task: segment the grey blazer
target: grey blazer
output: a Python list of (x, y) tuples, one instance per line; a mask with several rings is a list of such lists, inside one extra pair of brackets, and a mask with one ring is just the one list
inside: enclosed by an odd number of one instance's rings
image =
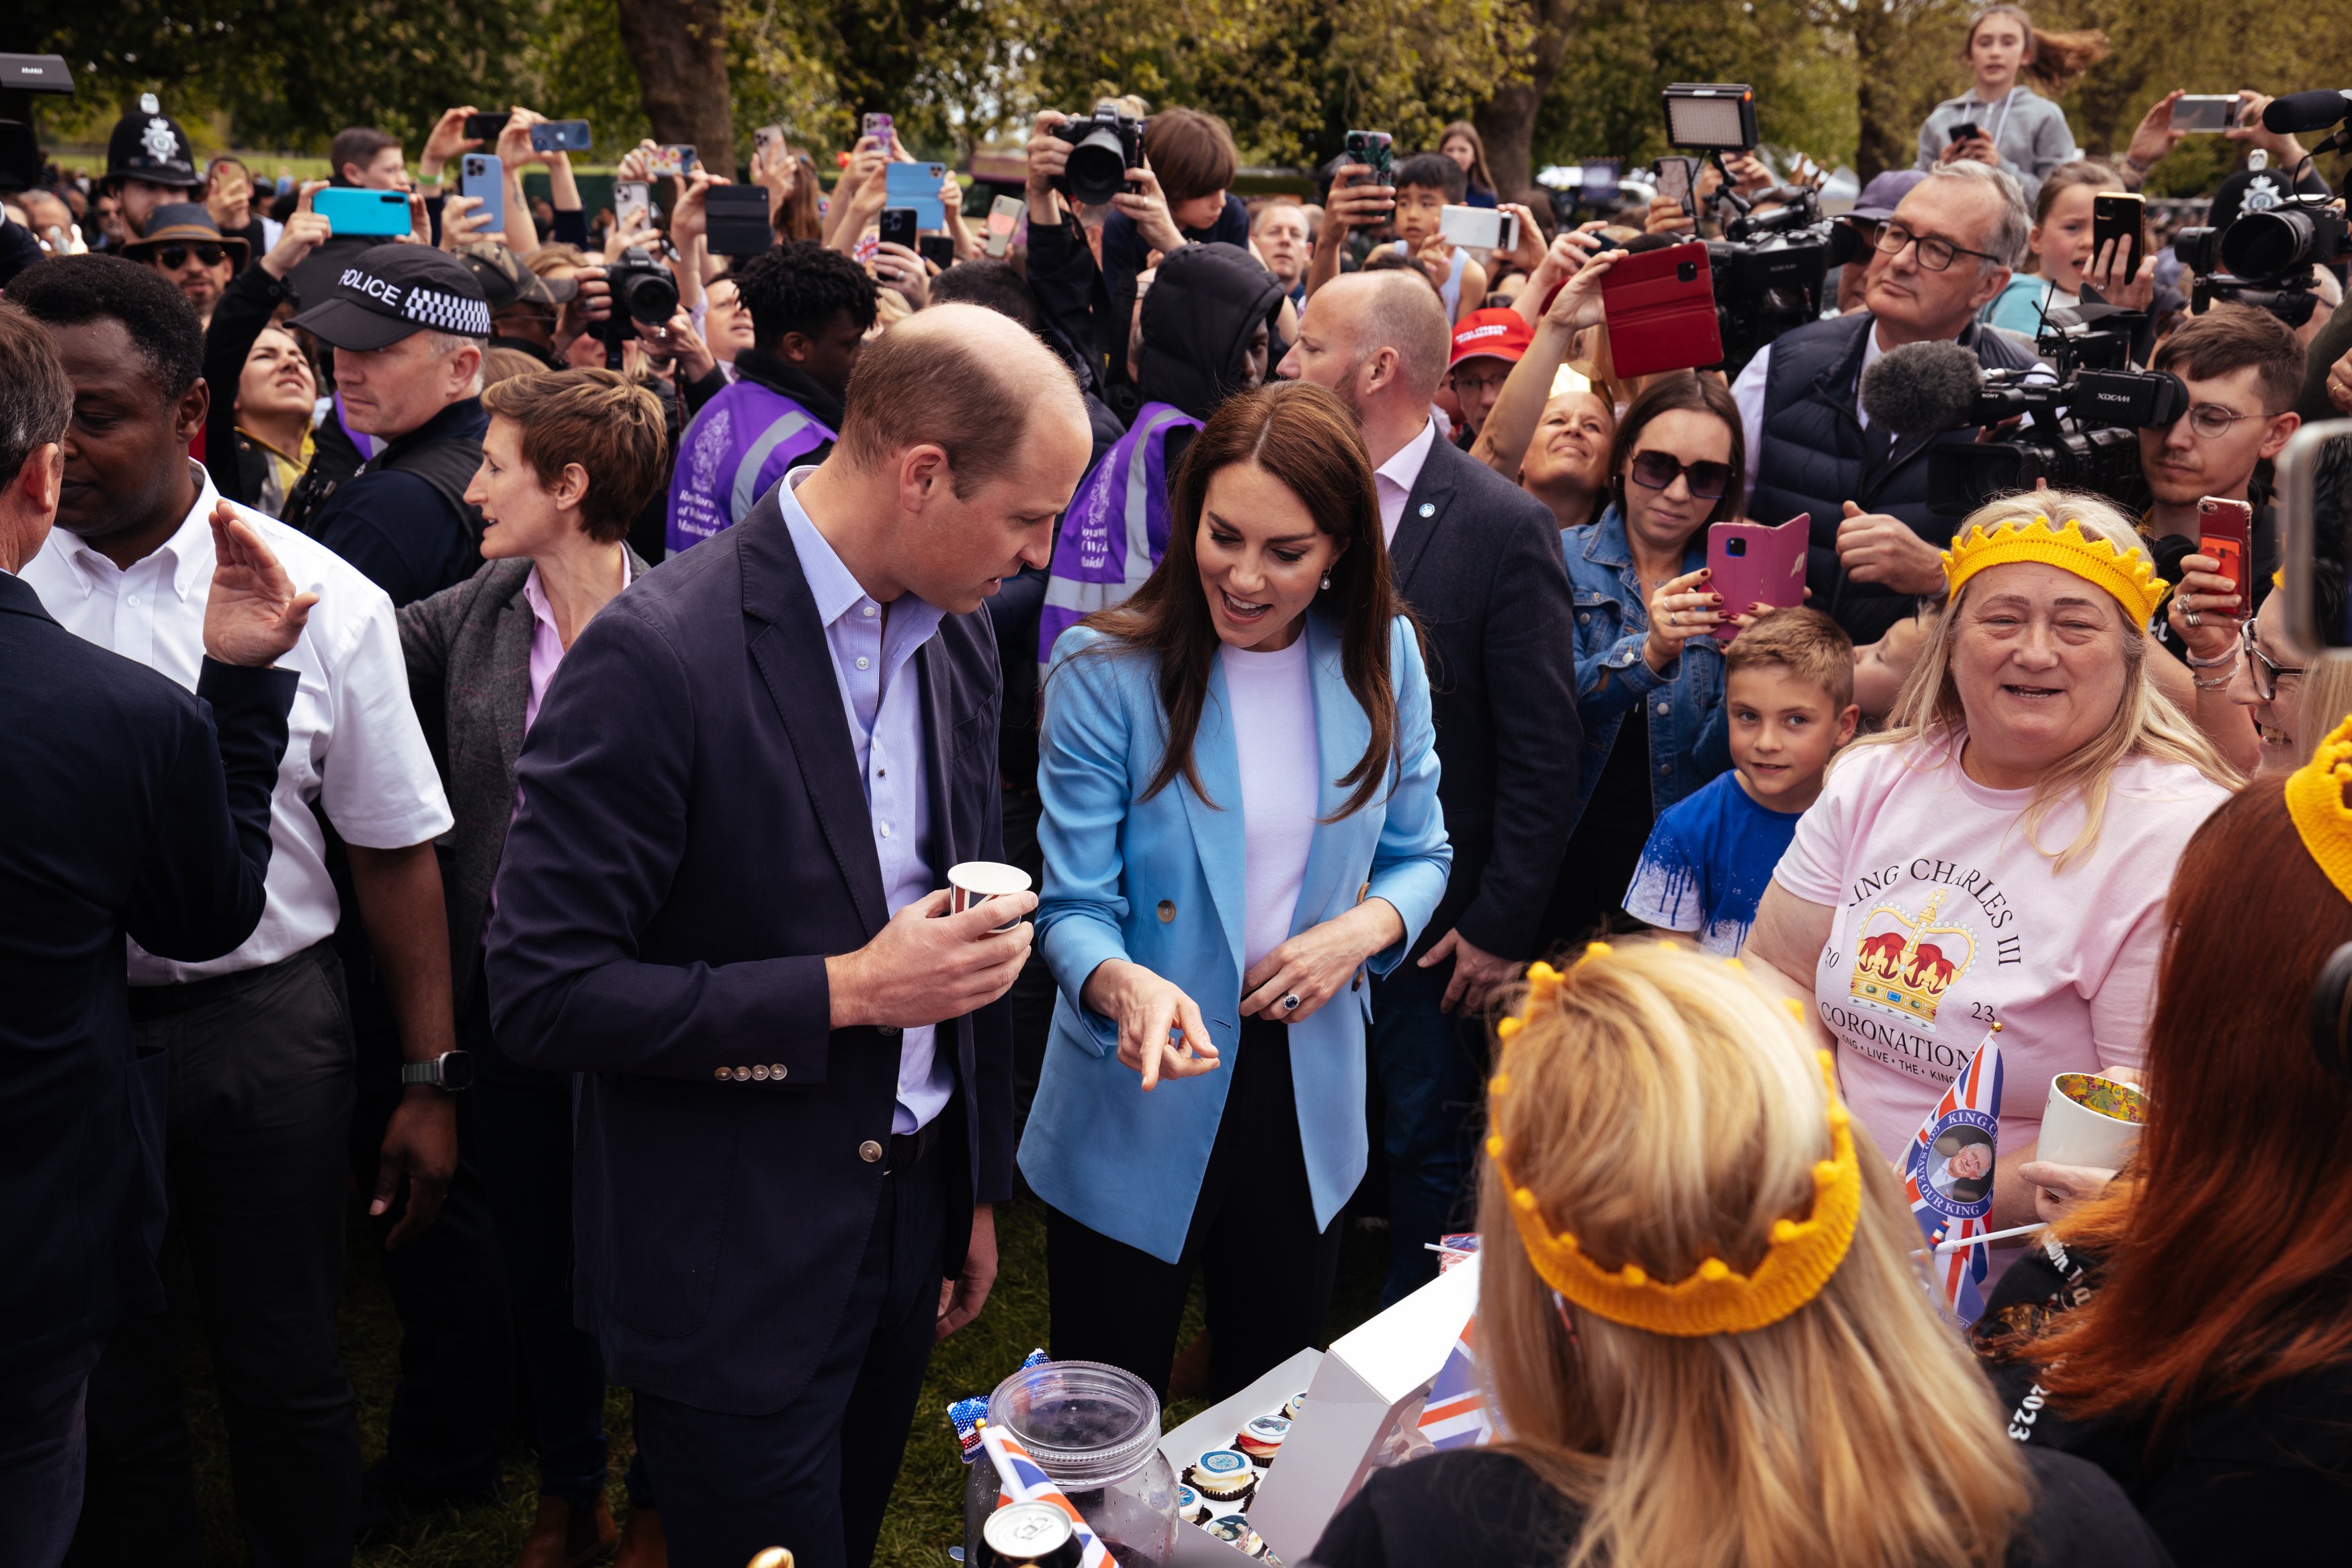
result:
[[(398, 610), (398, 624), (415, 708), (436, 758), (457, 821), (437, 842), (451, 946), (453, 996), (462, 1012), (476, 983), (489, 898), (516, 803), (516, 764), (524, 738), (534, 617), (523, 590), (532, 566), (526, 558), (488, 560), (469, 579)], [(632, 585), (650, 568), (625, 545)]]

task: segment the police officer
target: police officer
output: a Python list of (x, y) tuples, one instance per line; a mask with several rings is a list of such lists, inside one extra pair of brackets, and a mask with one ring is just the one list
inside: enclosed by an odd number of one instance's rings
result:
[(491, 334), (490, 307), (476, 274), (450, 255), (420, 245), (394, 243), (373, 246), (350, 260), (323, 297), (292, 320), (332, 348), (338, 418), (373, 449), (356, 472), (341, 481), (308, 473), (288, 499), (285, 520), (318, 538), (383, 587), (398, 607), (463, 580), (478, 569), (479, 513), (463, 499), (479, 463), (487, 419), (479, 404), (485, 343)]
[(187, 140), (175, 121), (163, 114), (155, 93), (142, 94), (137, 110), (119, 120), (109, 139), (107, 169), (100, 185), (100, 193), (115, 194), (130, 238), (143, 239), (148, 220), (158, 205), (200, 201), (205, 180), (194, 164)]

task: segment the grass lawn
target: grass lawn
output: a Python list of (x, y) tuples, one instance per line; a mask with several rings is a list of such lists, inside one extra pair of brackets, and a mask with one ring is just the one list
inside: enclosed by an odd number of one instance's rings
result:
[[(1032, 1199), (999, 1207), (1001, 1277), (983, 1315), (935, 1352), (877, 1558), (883, 1568), (941, 1568), (949, 1546), (961, 1542), (963, 1471), (944, 1409), (954, 1399), (988, 1392), (1047, 1337), (1044, 1209)], [(411, 1517), (390, 1543), (360, 1552), (361, 1568), (505, 1568), (521, 1543), (536, 1506), (535, 1466), (527, 1446), (518, 1440), (508, 1454), (505, 1506), (444, 1510)], [(355, 1222), (340, 1327), (343, 1352), (358, 1394), (365, 1454), (371, 1461), (381, 1455), (396, 1370), (398, 1327), (366, 1226)], [(226, 1565), (247, 1561), (233, 1519), (225, 1443), (207, 1363), (191, 1324), (186, 1366), (209, 1563)], [(1387, 1234), (1349, 1226), (1329, 1327), (1335, 1335), (1363, 1321), (1374, 1309), (1386, 1260)], [(628, 1396), (615, 1388), (608, 1394), (607, 1420), (615, 1453), (610, 1497), (617, 1518), (626, 1511), (618, 1478), (632, 1449)], [(1171, 1428), (1202, 1407), (1198, 1402), (1175, 1405), (1164, 1416)], [(1201, 1322), (1198, 1286), (1182, 1336), (1188, 1340)]]

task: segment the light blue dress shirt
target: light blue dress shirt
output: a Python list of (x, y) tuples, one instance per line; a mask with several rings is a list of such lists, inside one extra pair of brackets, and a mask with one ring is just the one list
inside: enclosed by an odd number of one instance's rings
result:
[[(933, 866), (935, 839), (924, 758), (925, 737), (919, 679), (908, 666), (915, 653), (936, 633), (944, 612), (908, 593), (885, 608), (866, 592), (798, 502), (796, 486), (817, 469), (811, 465), (791, 471), (776, 495), (824, 632), (869, 810), (887, 909), (894, 915), (940, 887), (945, 868)], [(893, 1133), (914, 1133), (939, 1114), (953, 1093), (951, 1071), (935, 1056), (935, 1025), (906, 1029), (901, 1038)]]

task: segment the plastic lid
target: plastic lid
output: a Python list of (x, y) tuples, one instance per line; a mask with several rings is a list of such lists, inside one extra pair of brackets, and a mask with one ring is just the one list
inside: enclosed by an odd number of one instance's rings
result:
[(1160, 1415), (1158, 1399), (1147, 1384), (1120, 1368), (1086, 1361), (1057, 1361), (1019, 1370), (999, 1385), (991, 1396), (988, 1420), (1009, 1429), (1049, 1477), (1064, 1488), (1104, 1486), (1122, 1479), (1144, 1466), (1158, 1450)]

